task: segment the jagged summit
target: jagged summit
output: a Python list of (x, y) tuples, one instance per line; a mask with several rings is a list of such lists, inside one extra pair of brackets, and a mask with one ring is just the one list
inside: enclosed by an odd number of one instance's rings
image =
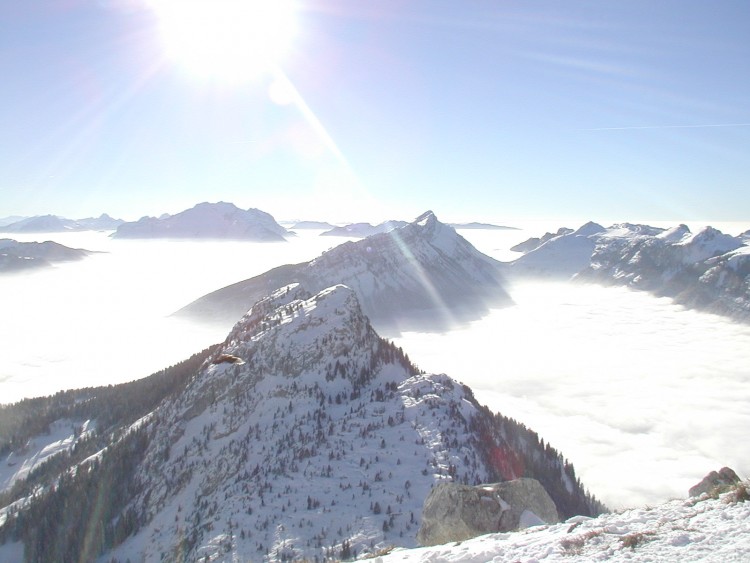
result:
[(354, 242), (347, 242), (324, 253), (310, 262), (279, 267), (258, 276), (216, 291), (201, 298), (182, 309), (179, 313), (199, 318), (234, 322), (257, 300), (279, 287), (298, 282), (313, 293), (335, 284), (345, 284), (355, 291), (364, 311), (381, 330), (392, 333), (408, 328), (444, 326), (457, 318), (475, 318), (490, 306), (507, 304), (511, 301), (504, 289), (500, 263), (478, 251), (452, 228), (438, 221), (433, 212), (427, 212), (410, 224)]
[(427, 210), (416, 218), (414, 221), (415, 224), (423, 224), (429, 221), (436, 222), (437, 218), (432, 210)]
[(603, 226), (593, 221), (589, 221), (576, 230), (571, 234), (574, 236), (589, 236), (594, 235), (600, 233), (606, 229)]
[(688, 226), (684, 224), (679, 224), (679, 225), (668, 229), (656, 235), (656, 238), (663, 240), (670, 243), (674, 243), (678, 242), (682, 240), (686, 237), (691, 235), (691, 232)]

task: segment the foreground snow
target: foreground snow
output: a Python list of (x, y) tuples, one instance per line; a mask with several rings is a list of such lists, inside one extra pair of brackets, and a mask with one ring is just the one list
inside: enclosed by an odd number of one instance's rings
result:
[(560, 524), (536, 527), (514, 533), (489, 534), (468, 541), (427, 548), (395, 550), (374, 560), (379, 563), (416, 562), (445, 562), (458, 563), (564, 561), (576, 560), (617, 562), (621, 561), (686, 562), (694, 561), (723, 563), (750, 561), (750, 502), (734, 502), (734, 493), (728, 493), (715, 500), (705, 496), (684, 500), (676, 500), (651, 508), (634, 509), (593, 518), (576, 517)]

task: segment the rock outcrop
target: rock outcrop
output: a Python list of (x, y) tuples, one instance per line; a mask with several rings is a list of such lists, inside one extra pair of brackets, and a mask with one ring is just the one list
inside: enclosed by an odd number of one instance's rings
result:
[(441, 483), (433, 489), (423, 505), (422, 523), (416, 538), (421, 545), (428, 546), (469, 539), (483, 534), (512, 531), (544, 523), (554, 523), (560, 520), (555, 504), (547, 492), (536, 479), (522, 478), (506, 482), (472, 487), (453, 483)]
[(707, 475), (697, 484), (689, 489), (689, 496), (696, 497), (704, 493), (718, 493), (725, 492), (734, 485), (740, 482), (740, 479), (733, 469), (728, 467), (724, 467), (717, 472), (713, 470)]

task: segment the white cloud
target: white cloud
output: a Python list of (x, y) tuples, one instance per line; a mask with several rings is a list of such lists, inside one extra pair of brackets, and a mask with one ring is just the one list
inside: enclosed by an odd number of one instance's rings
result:
[(710, 471), (729, 464), (742, 475), (750, 474), (750, 454), (740, 446), (749, 424), (750, 328), (710, 315), (685, 310), (666, 299), (624, 289), (557, 283), (537, 283), (518, 286), (510, 292), (518, 306), (494, 311), (484, 319), (445, 335), (407, 334), (397, 341), (423, 369), (443, 371), (474, 388), (478, 400), (496, 411), (519, 420), (536, 431), (573, 462), (579, 476), (592, 492), (614, 507), (637, 505), (687, 495), (687, 489)]

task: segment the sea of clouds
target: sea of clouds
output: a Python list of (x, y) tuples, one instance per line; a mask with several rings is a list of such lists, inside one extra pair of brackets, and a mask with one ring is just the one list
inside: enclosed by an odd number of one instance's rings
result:
[[(445, 333), (404, 333), (395, 340), (423, 370), (446, 373), (472, 387), (480, 402), (529, 426), (572, 461), (583, 484), (612, 508), (636, 506), (681, 496), (707, 472), (729, 464), (743, 476), (750, 476), (750, 452), (743, 446), (750, 417), (750, 327), (681, 308), (668, 300), (625, 289), (557, 282), (533, 282), (509, 287), (515, 306), (494, 310), (488, 316)], [(302, 232), (293, 242), (269, 244), (235, 242), (117, 241), (103, 233), (71, 233), (24, 240), (52, 238), (69, 246), (103, 251), (86, 259), (39, 272), (0, 277), (0, 404), (65, 389), (122, 382), (148, 375), (225, 338), (230, 327), (199, 325), (169, 315), (206, 292), (257, 274), (279, 264), (306, 261), (343, 240), (317, 236), (318, 232)], [(501, 260), (511, 259), (510, 245), (543, 232), (537, 231), (462, 231), (477, 247)]]

